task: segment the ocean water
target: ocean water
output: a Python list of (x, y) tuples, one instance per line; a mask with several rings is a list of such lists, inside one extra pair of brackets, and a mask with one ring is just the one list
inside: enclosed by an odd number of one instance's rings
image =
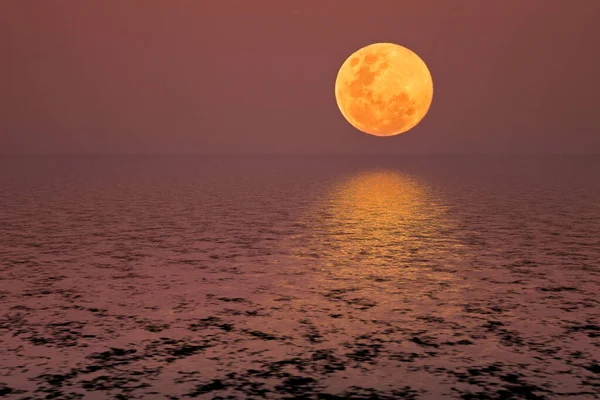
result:
[(106, 399), (110, 398), (171, 399), (198, 398), (407, 399), (600, 399), (600, 159), (591, 157), (400, 156), (390, 157), (114, 157), (0, 157), (0, 394), (10, 398)]

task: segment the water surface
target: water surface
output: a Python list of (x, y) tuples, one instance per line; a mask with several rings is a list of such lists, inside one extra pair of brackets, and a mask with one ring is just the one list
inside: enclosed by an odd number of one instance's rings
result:
[(0, 395), (17, 398), (272, 398), (371, 399), (424, 398), (503, 399), (600, 398), (600, 159), (589, 157), (403, 157), (139, 157), (4, 157), (0, 161)]

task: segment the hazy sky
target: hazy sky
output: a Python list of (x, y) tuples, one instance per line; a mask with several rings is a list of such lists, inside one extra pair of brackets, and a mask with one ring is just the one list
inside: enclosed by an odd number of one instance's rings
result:
[[(0, 153), (492, 153), (600, 153), (600, 0), (234, 0), (4, 0), (0, 4)], [(390, 138), (378, 138), (359, 133), (344, 120), (337, 108), (332, 88), (338, 69), (347, 56), (360, 47), (377, 41), (396, 42), (412, 49), (428, 63), (434, 80), (435, 95), (429, 114), (413, 132)]]

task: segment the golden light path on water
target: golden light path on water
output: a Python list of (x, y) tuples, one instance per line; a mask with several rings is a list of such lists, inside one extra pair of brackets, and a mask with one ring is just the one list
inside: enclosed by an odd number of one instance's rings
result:
[(367, 276), (384, 279), (394, 276), (406, 279), (415, 278), (426, 270), (436, 270), (437, 279), (447, 279), (442, 264), (460, 258), (460, 243), (452, 237), (453, 227), (447, 208), (437, 200), (431, 188), (418, 178), (390, 169), (375, 169), (361, 172), (338, 182), (319, 203), (315, 205), (307, 219), (310, 224), (310, 235), (296, 254), (301, 260), (315, 256), (330, 274), (348, 276)]

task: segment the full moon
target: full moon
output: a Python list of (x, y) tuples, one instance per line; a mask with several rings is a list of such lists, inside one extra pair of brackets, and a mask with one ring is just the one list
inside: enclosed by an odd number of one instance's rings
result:
[(433, 99), (433, 82), (429, 69), (423, 60), (411, 50), (393, 43), (375, 43), (360, 49), (347, 58), (338, 72), (335, 84), (335, 95), (338, 107), (347, 121), (360, 131), (377, 136), (392, 136), (406, 132), (415, 127), (427, 114)]

